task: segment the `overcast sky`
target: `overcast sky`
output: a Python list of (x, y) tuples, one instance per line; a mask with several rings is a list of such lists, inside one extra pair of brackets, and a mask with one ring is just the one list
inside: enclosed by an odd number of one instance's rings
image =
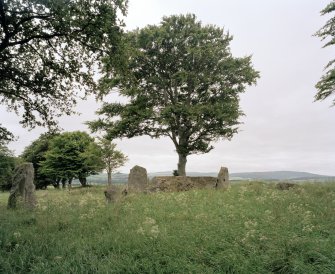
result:
[[(323, 68), (334, 56), (334, 47), (322, 49), (323, 44), (318, 37), (311, 36), (324, 25), (328, 17), (320, 16), (320, 12), (331, 0), (255, 0), (251, 1), (243, 0), (130, 0), (128, 14), (126, 21), (128, 30), (151, 24), (158, 24), (164, 15), (193, 13), (205, 24), (214, 24), (224, 28), (234, 36), (231, 46), (231, 52), (237, 57), (253, 54), (252, 61), (256, 70), (260, 71), (261, 76), (256, 86), (250, 87), (241, 97), (241, 108), (246, 115), (242, 120), (244, 124), (240, 126), (240, 132), (230, 141), (222, 141), (214, 143), (215, 149), (208, 154), (188, 156), (187, 171), (219, 171), (220, 166), (227, 166), (231, 172), (287, 170), (304, 171), (328, 175), (335, 175), (335, 107), (330, 107), (331, 99), (321, 102), (313, 102), (316, 91), (314, 86), (323, 73)], [(152, 140), (148, 137), (140, 137), (129, 140), (125, 139), (117, 141), (119, 149), (129, 156), (130, 161), (119, 171), (128, 172), (131, 167), (137, 164), (147, 168), (148, 172), (176, 170), (177, 158), (172, 142), (167, 139)], [(19, 137), (18, 141), (9, 145), (18, 154), (45, 129), (36, 129), (29, 131), (20, 127), (16, 115), (6, 113), (5, 108), (0, 108), (1, 123)], [(78, 105), (78, 110), (83, 115), (60, 118), (60, 126), (68, 131), (87, 130), (83, 122), (97, 118), (94, 113), (100, 104), (91, 99)]]

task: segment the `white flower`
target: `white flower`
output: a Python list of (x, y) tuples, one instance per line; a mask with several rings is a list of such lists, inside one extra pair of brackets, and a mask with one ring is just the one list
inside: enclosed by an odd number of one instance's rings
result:
[(150, 231), (150, 233), (151, 233), (153, 237), (157, 238), (157, 237), (159, 233), (159, 229), (158, 225), (154, 225), (154, 227), (153, 225)]
[(138, 228), (136, 232), (139, 234), (144, 235), (145, 233), (145, 232), (142, 226), (141, 228), (140, 226), (139, 230)]
[(15, 238), (20, 238), (21, 236), (20, 232), (14, 232), (13, 234)]
[(156, 222), (153, 218), (147, 217), (146, 218), (144, 222), (144, 224), (151, 225), (155, 224)]

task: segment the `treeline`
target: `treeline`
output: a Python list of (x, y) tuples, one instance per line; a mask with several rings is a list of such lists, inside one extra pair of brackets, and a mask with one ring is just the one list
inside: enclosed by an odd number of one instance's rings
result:
[(28, 146), (27, 146), (19, 157), (15, 157), (13, 153), (4, 145), (0, 145), (0, 187), (3, 191), (11, 189), (12, 181), (12, 177), (16, 166), (24, 162), (32, 162), (35, 170), (34, 181), (37, 189), (44, 189), (51, 184), (54, 188), (64, 187), (67, 185), (71, 186), (73, 179), (78, 179), (82, 186), (87, 186), (87, 177), (98, 173), (104, 170), (108, 173), (108, 184), (111, 184), (111, 174), (117, 168), (123, 165), (127, 161), (127, 157), (120, 151), (116, 150), (116, 145), (109, 140), (104, 138), (99, 138), (96, 140), (85, 132), (77, 131), (72, 132), (56, 133), (46, 133), (42, 134)]

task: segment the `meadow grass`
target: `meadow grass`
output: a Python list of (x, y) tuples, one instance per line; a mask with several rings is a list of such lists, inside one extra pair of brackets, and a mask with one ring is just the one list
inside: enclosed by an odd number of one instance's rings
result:
[(335, 183), (321, 184), (305, 184), (286, 191), (277, 190), (273, 184), (253, 183), (233, 184), (228, 191), (201, 190), (173, 193), (131, 194), (113, 204), (106, 204), (103, 194), (104, 187), (80, 188), (69, 190), (46, 190), (37, 192), (38, 206), (33, 212), (22, 210), (6, 210), (8, 193), (0, 193), (0, 273), (335, 273)]

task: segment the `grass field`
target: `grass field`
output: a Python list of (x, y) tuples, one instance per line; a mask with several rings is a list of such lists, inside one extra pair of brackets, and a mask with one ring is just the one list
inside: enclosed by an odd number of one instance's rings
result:
[(80, 188), (69, 190), (53, 190), (37, 191), (38, 205), (34, 213), (23, 210), (6, 210), (8, 193), (0, 193), (0, 273), (335, 273), (335, 183), (323, 184), (307, 184), (285, 191), (276, 190), (273, 184), (253, 183), (234, 184), (228, 191), (203, 190), (175, 193), (164, 193), (129, 195), (115, 204), (105, 204), (102, 187)]

